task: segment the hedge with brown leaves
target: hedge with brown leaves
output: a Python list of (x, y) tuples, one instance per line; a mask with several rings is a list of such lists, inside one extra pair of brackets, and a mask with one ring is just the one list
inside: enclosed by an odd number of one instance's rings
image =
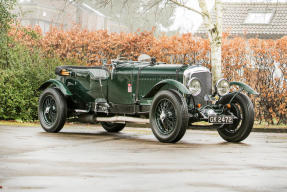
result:
[[(189, 33), (170, 37), (163, 35), (159, 37), (155, 37), (152, 31), (148, 31), (133, 33), (109, 33), (103, 30), (95, 31), (80, 30), (76, 27), (69, 31), (64, 31), (53, 27), (44, 37), (39, 28), (24, 28), (14, 27), (9, 33), (19, 41), (28, 46), (41, 49), (46, 57), (52, 57), (56, 56), (65, 59), (71, 59), (85, 65), (101, 65), (101, 59), (111, 60), (121, 56), (134, 60), (141, 54), (145, 53), (157, 58), (157, 60), (169, 63), (201, 64), (210, 68), (210, 50), (209, 41), (200, 37), (196, 37)], [(252, 97), (255, 104), (256, 116), (258, 121), (273, 124), (287, 123), (287, 93), (286, 89), (287, 73), (287, 37), (275, 40), (247, 39), (240, 37), (230, 38), (225, 34), (223, 38), (222, 51), (222, 65), (224, 76), (231, 81), (241, 81), (246, 83), (260, 93), (259, 98)]]

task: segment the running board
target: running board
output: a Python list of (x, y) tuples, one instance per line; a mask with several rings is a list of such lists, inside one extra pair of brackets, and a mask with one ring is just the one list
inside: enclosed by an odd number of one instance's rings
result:
[(101, 122), (131, 122), (135, 123), (148, 124), (150, 122), (149, 119), (139, 118), (135, 117), (119, 116), (116, 116), (112, 117), (96, 117), (96, 121)]

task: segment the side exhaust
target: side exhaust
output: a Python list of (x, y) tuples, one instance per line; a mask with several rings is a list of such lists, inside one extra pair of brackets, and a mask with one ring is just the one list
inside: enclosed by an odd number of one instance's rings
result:
[(104, 122), (108, 122), (121, 123), (130, 122), (142, 124), (148, 124), (150, 122), (149, 119), (140, 118), (134, 117), (122, 116), (104, 117), (97, 117), (96, 115), (90, 114), (85, 114), (78, 117), (80, 118), (78, 120), (81, 122), (89, 123)]

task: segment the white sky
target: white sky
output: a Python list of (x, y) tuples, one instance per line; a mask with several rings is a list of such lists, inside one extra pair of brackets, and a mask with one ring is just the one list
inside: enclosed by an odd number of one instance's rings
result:
[[(180, 33), (192, 32), (196, 31), (199, 26), (201, 25), (202, 21), (202, 17), (198, 14), (181, 7), (180, 7), (176, 9), (175, 14), (175, 20), (174, 24), (167, 29), (162, 28), (163, 31), (176, 30), (178, 29)], [(265, 3), (274, 2), (287, 2), (287, 0), (221, 0), (224, 2), (267, 2)], [(187, 5), (195, 9), (200, 10), (197, 0), (192, 0), (187, 3)], [(214, 3), (214, 0), (206, 0), (209, 10), (213, 7)]]

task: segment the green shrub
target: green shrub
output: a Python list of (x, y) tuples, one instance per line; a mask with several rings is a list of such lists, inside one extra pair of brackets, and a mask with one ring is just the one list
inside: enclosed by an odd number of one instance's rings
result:
[[(39, 93), (37, 90), (42, 83), (49, 79), (54, 77), (54, 70), (57, 65), (64, 65), (66, 62), (57, 58), (53, 58), (52, 56), (43, 55), (42, 50), (35, 44), (31, 44), (31, 42), (40, 42), (41, 37), (36, 31), (23, 28), (18, 28), (20, 25), (11, 25), (15, 16), (11, 12), (17, 0), (6, 0), (4, 1), (0, 1), (0, 119), (31, 121), (37, 119), (37, 106)], [(21, 32), (22, 36), (20, 37), (10, 32), (14, 31), (15, 32)]]
[(49, 79), (54, 77), (54, 70), (57, 65), (64, 65), (63, 62), (56, 58), (46, 58), (42, 56), (41, 51), (31, 50), (19, 44), (15, 43), (8, 51), (8, 54), (6, 58), (9, 64), (9, 67), (3, 68), (0, 71), (0, 119), (18, 119), (26, 121), (31, 121), (37, 119), (37, 105), (39, 93), (38, 94), (37, 88), (44, 82)]

